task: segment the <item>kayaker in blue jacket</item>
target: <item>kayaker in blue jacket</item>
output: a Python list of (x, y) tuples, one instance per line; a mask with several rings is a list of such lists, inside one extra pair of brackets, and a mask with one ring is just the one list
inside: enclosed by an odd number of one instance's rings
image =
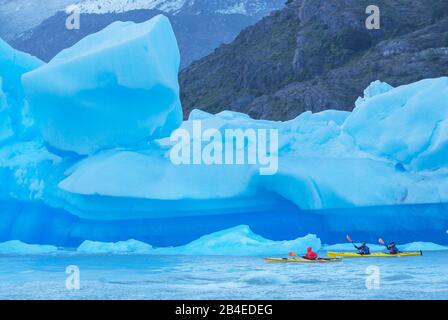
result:
[(362, 246), (356, 246), (355, 244), (355, 247), (358, 251), (359, 254), (364, 255), (370, 255), (370, 249), (366, 244), (364, 241), (361, 245)]
[(390, 254), (396, 254), (400, 253), (399, 249), (397, 248), (395, 243), (393, 242), (392, 242), (388, 245), (386, 245), (387, 249), (388, 249)]

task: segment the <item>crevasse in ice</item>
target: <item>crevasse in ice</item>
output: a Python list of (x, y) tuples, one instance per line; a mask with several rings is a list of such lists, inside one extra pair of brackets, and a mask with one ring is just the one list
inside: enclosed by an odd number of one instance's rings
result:
[[(395, 88), (378, 81), (368, 87), (352, 113), (330, 110), (315, 114), (308, 112), (288, 121), (278, 122), (251, 119), (245, 114), (227, 111), (214, 115), (195, 109), (183, 123), (177, 78), (179, 54), (169, 21), (161, 15), (143, 24), (115, 23), (62, 52), (51, 62), (45, 65), (4, 45), (0, 46), (0, 65), (9, 67), (1, 71), (3, 85), (0, 112), (0, 133), (7, 138), (0, 139), (0, 241), (19, 240), (30, 243), (78, 246), (84, 241), (115, 242), (133, 239), (155, 246), (183, 246), (204, 236), (246, 224), (252, 232), (269, 240), (282, 241), (315, 234), (325, 243), (340, 243), (346, 232), (373, 243), (380, 236), (394, 239), (398, 242), (426, 241), (447, 244), (448, 162), (448, 78), (429, 79)], [(273, 175), (260, 176), (260, 165), (174, 165), (169, 158), (172, 145), (168, 134), (179, 127), (191, 133), (194, 121), (200, 121), (202, 128), (213, 128), (222, 132), (227, 129), (278, 129), (278, 172)]]

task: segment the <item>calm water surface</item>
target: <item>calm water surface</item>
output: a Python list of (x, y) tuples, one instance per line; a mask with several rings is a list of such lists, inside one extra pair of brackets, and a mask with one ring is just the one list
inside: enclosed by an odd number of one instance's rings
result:
[[(149, 256), (86, 256), (74, 254), (63, 254), (44, 256), (0, 256), (0, 299), (448, 299), (448, 252), (430, 252), (421, 257), (378, 259), (347, 259), (340, 263), (322, 264), (267, 264), (259, 257)], [(80, 267), (80, 290), (72, 291), (66, 289), (66, 268), (69, 264)], [(380, 288), (372, 291), (366, 288), (367, 270), (380, 270)]]

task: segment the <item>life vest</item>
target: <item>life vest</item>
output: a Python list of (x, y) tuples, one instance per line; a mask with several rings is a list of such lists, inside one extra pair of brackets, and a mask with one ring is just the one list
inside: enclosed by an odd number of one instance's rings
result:
[(362, 246), (358, 248), (360, 253), (365, 255), (369, 255), (370, 254), (370, 250), (368, 246)]
[(395, 246), (389, 246), (388, 249), (389, 249), (389, 253), (392, 254), (397, 254), (399, 253), (399, 249)]
[(305, 256), (303, 257), (306, 259), (312, 260), (316, 260), (318, 257), (317, 253), (313, 252), (311, 247), (308, 247), (307, 250), (307, 252)]

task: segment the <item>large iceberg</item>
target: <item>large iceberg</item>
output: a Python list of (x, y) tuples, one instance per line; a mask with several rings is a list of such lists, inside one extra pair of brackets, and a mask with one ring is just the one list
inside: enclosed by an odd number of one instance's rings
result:
[(180, 60), (177, 44), (171, 25), (166, 17), (160, 15), (144, 23), (138, 24), (130, 22), (116, 22), (97, 33), (86, 37), (72, 47), (62, 51), (46, 65), (27, 74), (22, 78), (31, 108), (45, 141), (56, 148), (81, 154), (92, 154), (98, 150), (146, 143), (150, 138), (166, 136), (182, 122), (182, 112), (179, 99), (178, 71)]
[[(229, 129), (275, 129), (279, 131), (279, 168), (277, 174), (270, 176), (260, 176), (257, 165), (174, 165), (169, 157), (170, 143), (167, 139), (158, 140), (149, 150), (127, 151), (119, 150), (107, 151), (91, 157), (77, 164), (58, 186), (69, 193), (87, 197), (95, 195), (144, 199), (152, 201), (166, 200), (166, 204), (175, 215), (182, 215), (186, 208), (173, 209), (179, 206), (176, 201), (196, 199), (212, 203), (207, 207), (212, 210), (214, 201), (235, 198), (246, 199), (250, 205), (262, 207), (270, 200), (269, 196), (257, 197), (259, 193), (266, 191), (282, 196), (302, 209), (307, 210), (429, 203), (448, 202), (447, 165), (442, 163), (435, 168), (433, 162), (414, 171), (407, 163), (422, 163), (427, 154), (413, 153), (411, 148), (406, 147), (408, 162), (400, 161), (391, 154), (386, 156), (377, 149), (378, 145), (418, 141), (434, 154), (446, 155), (445, 145), (431, 135), (433, 129), (440, 126), (438, 118), (448, 117), (448, 107), (444, 99), (433, 99), (434, 95), (447, 93), (442, 89), (448, 88), (448, 78), (421, 81), (421, 82), (391, 90), (386, 93), (369, 98), (352, 113), (329, 111), (319, 114), (305, 113), (293, 120), (285, 122), (258, 121), (238, 115), (229, 118), (229, 112), (213, 115), (201, 112), (199, 116), (203, 128), (212, 128), (222, 131)], [(387, 109), (381, 99), (386, 95), (393, 101), (399, 100), (405, 89), (419, 97), (422, 109), (427, 103), (421, 93), (431, 96), (437, 117), (423, 117), (417, 113), (414, 121), (410, 122), (408, 114), (414, 111), (403, 108), (396, 112), (394, 121), (390, 122), (382, 117), (376, 123), (370, 107), (378, 99), (382, 110)], [(195, 112), (181, 127), (193, 135), (192, 122), (197, 121), (199, 113)], [(416, 131), (414, 137), (408, 135), (399, 140), (395, 140), (404, 130), (400, 123), (405, 123)], [(87, 211), (90, 203), (76, 201), (71, 204), (81, 211)], [(375, 134), (372, 130), (368, 136), (364, 133), (377, 126), (389, 135)], [(376, 136), (367, 141), (359, 141), (362, 137), (366, 138)], [(413, 97), (406, 97), (413, 102)], [(438, 156), (441, 161), (446, 158)]]
[[(0, 241), (17, 240), (29, 243), (76, 247), (83, 243), (86, 250), (136, 250), (144, 243), (159, 247), (176, 246), (197, 253), (194, 241), (200, 239), (214, 252), (226, 253), (243, 238), (253, 239), (248, 230), (263, 238), (263, 250), (269, 251), (269, 241), (286, 241), (285, 251), (294, 239), (315, 233), (325, 244), (339, 243), (348, 232), (355, 238), (373, 242), (382, 237), (404, 243), (419, 241), (448, 244), (448, 145), (447, 141), (448, 105), (448, 78), (429, 79), (395, 88), (379, 81), (372, 83), (358, 100), (353, 113), (330, 110), (314, 114), (306, 112), (291, 120), (282, 122), (255, 120), (244, 114), (226, 111), (214, 115), (198, 110), (192, 112), (189, 119), (182, 122), (177, 76), (179, 52), (167, 17), (160, 16), (141, 24), (122, 22), (115, 23), (62, 52), (47, 65), (0, 45), (0, 65), (9, 67), (0, 71), (3, 83), (0, 98), (0, 179)], [(227, 131), (276, 133), (264, 137), (273, 170), (264, 175), (267, 163), (244, 161), (238, 164), (204, 163), (201, 157), (207, 149), (195, 148), (198, 123), (203, 132), (213, 133), (207, 138), (226, 137)], [(191, 147), (192, 164), (174, 162), (172, 156), (179, 133), (186, 136), (181, 145)], [(250, 159), (260, 155), (248, 137), (244, 136), (229, 149)], [(227, 245), (212, 246), (215, 238), (206, 238), (211, 234), (220, 238), (220, 232), (247, 224), (233, 239), (224, 234)], [(106, 242), (120, 244), (103, 247)], [(22, 74), (26, 96), (20, 80)], [(140, 242), (128, 243), (129, 238)]]
[(2, 79), (0, 76), (0, 144), (4, 141), (13, 136), (14, 132), (13, 133), (11, 121), (8, 111), (8, 108), (5, 95), (2, 90)]

